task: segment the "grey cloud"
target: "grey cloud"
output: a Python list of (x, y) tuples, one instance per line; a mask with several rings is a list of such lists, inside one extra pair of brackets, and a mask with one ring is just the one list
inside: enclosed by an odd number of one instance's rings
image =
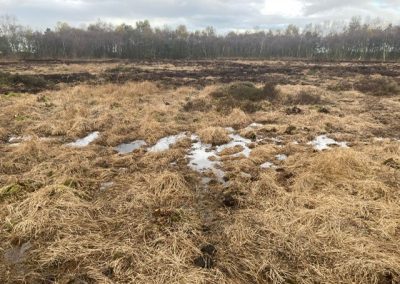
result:
[(215, 26), (217, 30), (242, 29), (251, 29), (257, 27), (265, 28), (285, 25), (291, 23), (301, 25), (312, 22), (320, 22), (328, 20), (348, 20), (351, 16), (377, 17), (399, 23), (400, 19), (400, 0), (299, 0), (303, 5), (302, 15), (290, 16), (278, 15), (263, 15), (262, 11), (267, 1), (277, 1), (275, 0), (255, 0), (251, 1), (241, 0), (139, 0), (132, 1), (116, 0), (22, 0), (18, 1), (10, 0), (0, 0), (0, 14), (14, 14), (21, 23), (41, 28), (52, 26), (58, 21), (67, 21), (74, 25), (93, 22), (99, 19), (109, 20), (116, 24), (126, 22), (131, 24), (138, 20), (148, 19), (152, 22), (174, 25), (185, 24), (192, 29), (203, 28), (210, 25)]

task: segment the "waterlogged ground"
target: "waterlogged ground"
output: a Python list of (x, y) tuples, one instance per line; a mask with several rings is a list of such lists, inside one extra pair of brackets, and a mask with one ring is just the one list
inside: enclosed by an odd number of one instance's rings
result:
[[(395, 91), (380, 97), (342, 86), (342, 81), (333, 77), (327, 82), (324, 70), (335, 67), (314, 68), (313, 72), (300, 76), (298, 62), (292, 67), (298, 74), (277, 85), (274, 100), (269, 97), (242, 99), (256, 89), (236, 84), (227, 94), (225, 84), (177, 88), (156, 82), (84, 84), (59, 84), (55, 89), (33, 93), (14, 93), (0, 96), (0, 217), (2, 221), (0, 237), (0, 283), (398, 283), (400, 279), (400, 127), (400, 97)], [(76, 71), (93, 73), (100, 66), (75, 65)], [(259, 70), (281, 69), (284, 65), (264, 66), (258, 61)], [(396, 80), (397, 68), (391, 65), (378, 69), (394, 71), (390, 75)], [(64, 67), (52, 66), (54, 73)], [(228, 64), (230, 72), (234, 72), (234, 65)], [(156, 68), (150, 64), (146, 73)], [(356, 82), (358, 75), (347, 79)], [(243, 87), (245, 92), (236, 94)]]

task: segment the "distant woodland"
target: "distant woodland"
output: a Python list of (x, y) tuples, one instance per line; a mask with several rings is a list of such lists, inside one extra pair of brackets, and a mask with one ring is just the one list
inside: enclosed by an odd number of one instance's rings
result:
[(73, 27), (66, 23), (58, 23), (56, 27), (40, 31), (19, 25), (13, 17), (3, 16), (0, 20), (0, 57), (31, 58), (35, 59), (62, 58), (75, 59), (86, 58), (157, 59), (197, 59), (228, 58), (258, 58), (262, 59), (291, 58), (331, 60), (359, 60), (396, 61), (400, 59), (400, 26), (396, 25), (370, 24), (363, 23), (360, 19), (354, 18), (346, 25), (338, 29), (327, 32), (318, 25), (311, 24), (301, 28), (292, 25), (280, 30), (261, 30), (245, 32), (230, 32), (222, 35), (217, 33), (214, 28), (208, 27), (200, 31), (190, 31), (184, 26), (179, 26), (175, 29), (167, 28), (153, 28), (148, 20), (137, 22), (135, 26), (123, 24), (116, 26), (99, 21), (84, 28)]

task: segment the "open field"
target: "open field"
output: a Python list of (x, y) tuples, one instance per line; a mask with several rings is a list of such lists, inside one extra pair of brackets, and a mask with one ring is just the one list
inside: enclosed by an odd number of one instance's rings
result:
[(382, 283), (400, 283), (400, 63), (316, 63), (296, 61), (217, 61), (178, 61), (142, 62), (116, 61), (82, 62), (4, 62), (0, 64), (0, 268), (0, 283)]

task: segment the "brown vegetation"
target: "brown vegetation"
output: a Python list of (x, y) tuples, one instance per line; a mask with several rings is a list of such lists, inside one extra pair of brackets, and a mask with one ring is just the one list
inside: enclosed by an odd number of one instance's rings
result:
[[(400, 191), (400, 133), (398, 127), (400, 104), (397, 96), (372, 96), (365, 92), (328, 90), (328, 86), (337, 84), (339, 79), (328, 81), (322, 75), (306, 75), (301, 81), (309, 85), (281, 83), (274, 87), (244, 83), (218, 84), (199, 89), (197, 85), (175, 88), (152, 82), (136, 82), (68, 85), (57, 84), (56, 89), (43, 91), (36, 95), (29, 93), (0, 95), (0, 220), (0, 283), (344, 283), (400, 283)], [(188, 166), (188, 154), (192, 148), (191, 134), (198, 135), (203, 142), (211, 144), (209, 152), (231, 140), (227, 127), (233, 127), (236, 135), (251, 138), (249, 157), (241, 154), (245, 147), (238, 145), (223, 149), (218, 157), (211, 158), (225, 174), (222, 178), (212, 172), (197, 172)], [(118, 154), (114, 146), (141, 139), (152, 147), (160, 138), (185, 132), (186, 136), (163, 152), (150, 152), (144, 147), (127, 154)], [(347, 141), (349, 148), (334, 146), (325, 151), (317, 151), (308, 143), (323, 134), (337, 141)], [(75, 148), (65, 145), (98, 130), (99, 138), (84, 148)], [(320, 111), (329, 102), (329, 111)], [(230, 104), (221, 111), (224, 102)], [(249, 102), (254, 108), (246, 109)], [(358, 78), (348, 78), (354, 83)]]
[(366, 77), (357, 82), (356, 82), (354, 87), (359, 91), (375, 96), (395, 96), (400, 95), (400, 87), (398, 83), (392, 78), (388, 77)]

